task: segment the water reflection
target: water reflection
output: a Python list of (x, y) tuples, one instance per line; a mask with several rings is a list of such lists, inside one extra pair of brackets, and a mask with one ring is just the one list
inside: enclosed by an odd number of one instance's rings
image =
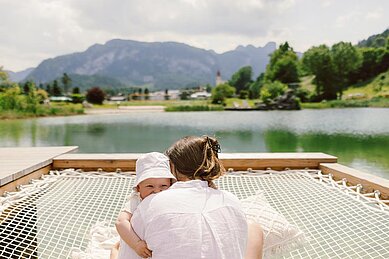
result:
[(163, 151), (179, 138), (188, 135), (201, 135), (206, 134), (218, 137), (222, 145), (222, 152), (322, 152), (338, 156), (341, 163), (381, 175), (389, 179), (389, 109), (345, 109), (341, 110), (307, 110), (292, 112), (210, 112), (172, 113), (137, 113), (102, 116), (78, 116), (6, 121), (0, 121), (0, 146), (51, 146), (78, 145), (80, 152), (91, 153), (109, 153)]
[(290, 131), (284, 130), (268, 130), (264, 134), (267, 150), (271, 152), (321, 152), (330, 154), (338, 157), (338, 161), (343, 164), (350, 165), (359, 165), (353, 167), (372, 173), (377, 174), (384, 177), (389, 178), (389, 135), (384, 135), (368, 136), (364, 135), (336, 134), (333, 135), (320, 133), (307, 133), (299, 135)]

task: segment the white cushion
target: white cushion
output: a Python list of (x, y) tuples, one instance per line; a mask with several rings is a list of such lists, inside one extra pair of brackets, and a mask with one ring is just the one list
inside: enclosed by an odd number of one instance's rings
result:
[(256, 194), (258, 195), (249, 196), (248, 198), (241, 200), (244, 211), (248, 221), (252, 221), (258, 223), (263, 228), (264, 236), (264, 247), (263, 245), (264, 258), (267, 258), (275, 256), (279, 256), (291, 250), (300, 246), (305, 243), (305, 235), (299, 228), (289, 223), (284, 216), (273, 208), (267, 201), (262, 190)]

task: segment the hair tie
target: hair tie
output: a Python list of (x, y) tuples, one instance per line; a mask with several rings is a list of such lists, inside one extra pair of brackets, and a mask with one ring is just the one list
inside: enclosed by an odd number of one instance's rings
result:
[(206, 135), (206, 140), (209, 146), (215, 153), (219, 153), (221, 152), (221, 148), (219, 143), (218, 142), (214, 143), (213, 144), (211, 140), (208, 135), (207, 137)]
[(221, 152), (221, 148), (219, 144), (217, 144), (219, 143), (215, 144), (212, 146), (210, 147), (212, 148), (214, 152), (219, 153)]

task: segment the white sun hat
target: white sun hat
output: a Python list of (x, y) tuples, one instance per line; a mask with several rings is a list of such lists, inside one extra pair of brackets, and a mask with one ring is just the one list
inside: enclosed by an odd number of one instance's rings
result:
[(169, 159), (166, 155), (158, 152), (150, 152), (152, 153), (147, 153), (138, 158), (136, 162), (136, 177), (135, 188), (140, 183), (145, 180), (151, 178), (169, 178), (175, 180), (177, 179), (172, 175), (170, 168)]

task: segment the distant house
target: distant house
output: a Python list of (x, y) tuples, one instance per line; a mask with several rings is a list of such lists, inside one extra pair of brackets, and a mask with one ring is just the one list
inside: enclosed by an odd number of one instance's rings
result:
[(165, 99), (174, 100), (179, 99), (180, 90), (168, 90), (166, 96), (166, 92), (165, 90), (163, 91), (159, 91), (150, 93), (149, 96), (149, 100), (167, 100)]
[(112, 96), (107, 100), (114, 102), (116, 102), (127, 101), (127, 97), (125, 96)]
[(190, 95), (190, 98), (193, 99), (207, 99), (211, 97), (211, 94), (205, 91), (200, 91), (202, 92), (197, 92)]
[(72, 98), (65, 96), (52, 96), (48, 98), (50, 99), (49, 100), (53, 102), (72, 102)]

